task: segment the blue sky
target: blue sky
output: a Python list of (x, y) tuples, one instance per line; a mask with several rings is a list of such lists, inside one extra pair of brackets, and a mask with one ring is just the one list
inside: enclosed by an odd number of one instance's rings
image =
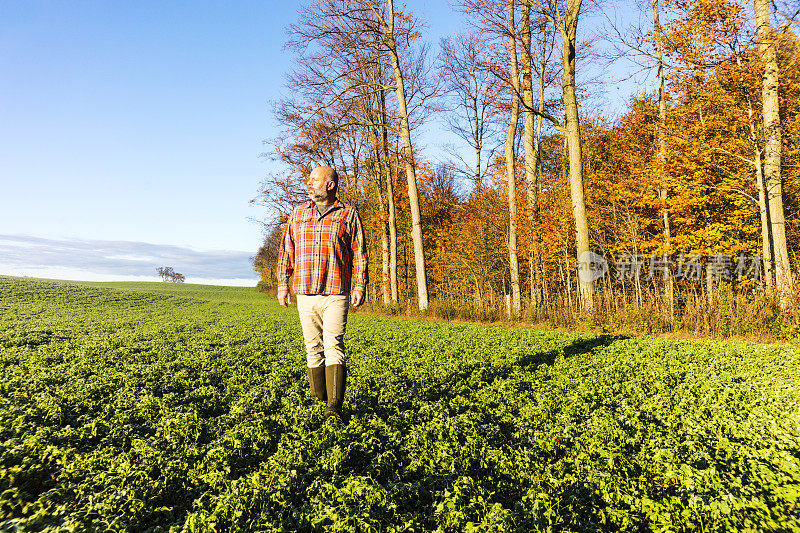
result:
[[(286, 28), (296, 17), (299, 2), (77, 1), (0, 0), (0, 243), (0, 274), (29, 275), (75, 279), (155, 279), (155, 267), (168, 262), (191, 281), (255, 284), (256, 278), (246, 259), (254, 255), (262, 239), (261, 227), (254, 221), (266, 217), (264, 208), (249, 203), (272, 164), (259, 156), (265, 150), (262, 141), (275, 136), (279, 130), (271, 115), (270, 102), (280, 97), (290, 57), (282, 50)], [(412, 0), (407, 7), (430, 24), (426, 37), (434, 49), (439, 38), (461, 29), (461, 19), (444, 0)], [(437, 125), (428, 129), (426, 140), (439, 139)], [(182, 258), (198, 272), (190, 272), (178, 261)], [(131, 261), (131, 257), (147, 258), (151, 263)], [(175, 246), (184, 255), (169, 255)], [(208, 268), (198, 269), (205, 256)]]

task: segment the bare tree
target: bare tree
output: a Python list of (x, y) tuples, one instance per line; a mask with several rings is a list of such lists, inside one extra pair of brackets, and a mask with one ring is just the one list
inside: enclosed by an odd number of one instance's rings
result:
[[(363, 137), (372, 139), (371, 152), (373, 180), (377, 180), (382, 164), (389, 208), (393, 212), (393, 195), (389, 193), (388, 148), (383, 128), (388, 128), (385, 93), (391, 90), (397, 97), (397, 122), (395, 128), (403, 145), (402, 164), (405, 168), (410, 201), (419, 305), (422, 310), (429, 306), (413, 146), (411, 141), (412, 115), (418, 108), (425, 106), (438, 87), (428, 85), (424, 48), (415, 54), (411, 45), (419, 35), (417, 21), (407, 13), (395, 13), (393, 1), (347, 0), (322, 0), (301, 11), (300, 21), (292, 26), (289, 47), (301, 54), (289, 81), (297, 92), (287, 105), (288, 110), (307, 121), (320, 119), (331, 109), (337, 109), (336, 129), (341, 132), (350, 127), (359, 127)], [(393, 73), (393, 83), (383, 76), (383, 64)], [(396, 250), (396, 236), (388, 248)], [(396, 297), (396, 288), (391, 292)]]
[(156, 270), (158, 274), (162, 279), (165, 283), (168, 279), (173, 273), (173, 268), (171, 267), (157, 267)]
[[(452, 39), (443, 39), (441, 43), (441, 61), (446, 93), (455, 105), (456, 113), (445, 113), (445, 119), (450, 129), (470, 146), (474, 151), (475, 158), (472, 166), (465, 162), (466, 173), (471, 175), (474, 188), (478, 192), (482, 189), (484, 176), (489, 167), (491, 159), (498, 147), (488, 146), (496, 137), (495, 123), (491, 119), (491, 109), (499, 87), (499, 81), (489, 68), (484, 53), (486, 44), (477, 33), (460, 34)], [(486, 149), (487, 155), (483, 157)]]
[(505, 58), (497, 57), (492, 61), (491, 72), (501, 84), (496, 92), (499, 97), (502, 90), (510, 95), (510, 103), (511, 115), (507, 126), (504, 151), (509, 216), (506, 243), (508, 251), (508, 268), (511, 294), (509, 313), (518, 316), (521, 310), (519, 268), (517, 244), (516, 173), (516, 142), (520, 111), (520, 86), (517, 49), (516, 6), (515, 0), (461, 0), (460, 9), (470, 15), (473, 24), (481, 34), (494, 40), (503, 51)]
[[(531, 0), (521, 0), (521, 25), (520, 38), (522, 49), (522, 98), (523, 108), (525, 168), (526, 189), (528, 204), (529, 262), (529, 284), (531, 304), (536, 306), (541, 300), (541, 284), (536, 283), (536, 274), (539, 261), (537, 228), (539, 221), (539, 191), (541, 176), (541, 152), (542, 118), (545, 108), (545, 90), (553, 80), (550, 65), (550, 57), (554, 49), (555, 34), (545, 17), (540, 16), (535, 20), (531, 20)], [(537, 72), (538, 104), (534, 107), (533, 71)], [(539, 39), (535, 44), (532, 35), (534, 21), (538, 31)], [(534, 55), (534, 43), (536, 50)]]
[[(594, 308), (594, 284), (589, 271), (589, 264), (584, 261), (589, 250), (589, 241), (588, 222), (585, 203), (580, 125), (576, 92), (577, 26), (583, 0), (531, 0), (532, 6), (558, 30), (562, 38), (562, 102), (564, 107), (565, 119), (563, 130), (566, 138), (568, 155), (570, 187), (576, 234), (576, 249), (579, 265), (578, 288), (580, 308), (585, 312), (592, 312)], [(548, 117), (555, 125), (559, 124), (553, 117)], [(547, 114), (540, 113), (544, 118), (548, 118)]]
[(387, 0), (388, 7), (384, 13), (374, 8), (374, 12), (380, 17), (384, 31), (384, 39), (394, 71), (396, 80), (395, 93), (397, 97), (400, 122), (400, 135), (403, 147), (409, 200), (412, 220), (412, 238), (414, 246), (418, 302), (419, 310), (426, 310), (429, 304), (423, 240), (422, 235), (420, 208), (413, 149), (411, 138), (409, 118), (410, 112), (406, 95), (405, 82), (397, 41), (398, 34), (395, 23), (396, 14), (393, 0)]

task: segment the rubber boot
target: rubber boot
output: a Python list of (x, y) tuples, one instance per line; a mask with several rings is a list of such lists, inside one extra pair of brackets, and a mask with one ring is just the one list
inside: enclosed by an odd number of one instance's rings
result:
[(341, 416), (342, 406), (346, 385), (346, 366), (343, 364), (325, 366), (325, 374), (328, 399), (328, 405), (324, 413), (326, 419), (333, 417), (341, 422)]
[(312, 368), (307, 368), (307, 374), (310, 387), (311, 395), (323, 402), (327, 402), (325, 365)]

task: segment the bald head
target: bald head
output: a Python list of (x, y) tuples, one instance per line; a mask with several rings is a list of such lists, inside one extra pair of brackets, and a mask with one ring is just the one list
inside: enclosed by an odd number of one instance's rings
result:
[(338, 175), (335, 169), (331, 167), (325, 166), (319, 166), (312, 170), (311, 174), (323, 179), (327, 181), (331, 181), (338, 185)]
[(338, 175), (335, 169), (325, 166), (318, 166), (311, 171), (308, 178), (307, 185), (309, 196), (314, 202), (318, 204), (327, 205), (335, 201), (338, 184)]

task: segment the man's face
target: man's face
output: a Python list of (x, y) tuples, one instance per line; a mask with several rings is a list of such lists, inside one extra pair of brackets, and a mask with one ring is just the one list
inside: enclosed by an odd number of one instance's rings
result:
[(309, 175), (307, 182), (306, 181), (309, 198), (315, 202), (322, 202), (328, 199), (329, 191), (329, 184), (331, 180), (320, 172), (312, 171)]

